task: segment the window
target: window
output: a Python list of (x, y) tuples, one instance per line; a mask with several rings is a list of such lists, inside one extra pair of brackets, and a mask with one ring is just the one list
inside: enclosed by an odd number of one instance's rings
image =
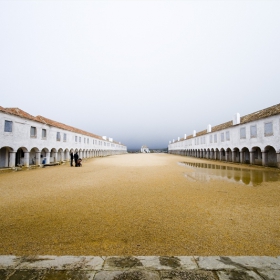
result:
[(47, 135), (47, 133), (46, 129), (42, 129), (42, 139), (46, 139)]
[(221, 142), (224, 142), (224, 133), (221, 133)]
[(247, 128), (244, 127), (240, 128), (240, 139), (246, 139), (246, 129)]
[(252, 138), (256, 138), (257, 136), (257, 126), (256, 125), (252, 125), (251, 127), (250, 125), (250, 137)]
[(63, 141), (66, 142), (67, 138), (67, 134), (65, 132), (63, 135)]
[(75, 136), (75, 142), (77, 142), (78, 138), (79, 137)]
[(212, 139), (213, 141), (212, 136), (214, 135), (210, 135), (209, 137), (210, 139), (210, 143), (212, 143)]
[(81, 137), (79, 137), (79, 142), (81, 142)]
[(35, 138), (37, 134), (36, 133), (36, 127), (31, 126), (30, 132), (30, 136)]
[(60, 132), (57, 132), (56, 139), (58, 141), (62, 140), (61, 139), (61, 137)]
[(86, 143), (86, 138), (84, 138), (84, 143)]
[(5, 120), (4, 132), (12, 132), (12, 121)]
[(230, 139), (230, 132), (228, 131), (226, 131), (226, 141), (229, 141)]
[(269, 123), (265, 123), (264, 126), (264, 135), (267, 136), (272, 136), (273, 134), (273, 127), (272, 122), (267, 122)]
[(89, 137), (87, 140), (87, 144), (89, 144)]
[(214, 137), (214, 143), (217, 143), (217, 134), (215, 134)]

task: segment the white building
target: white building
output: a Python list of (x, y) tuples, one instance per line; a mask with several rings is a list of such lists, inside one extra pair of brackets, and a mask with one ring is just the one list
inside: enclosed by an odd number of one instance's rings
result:
[(150, 153), (149, 148), (145, 145), (144, 144), (141, 148), (141, 153)]
[(208, 124), (207, 129), (199, 132), (193, 131), (193, 134), (188, 136), (186, 135), (182, 138), (178, 137), (178, 140), (169, 141), (168, 149), (169, 153), (195, 157), (225, 161), (275, 167), (280, 168), (280, 103), (271, 107), (241, 117), (238, 113), (234, 115), (232, 120), (216, 126), (212, 127)]
[(35, 117), (17, 108), (4, 108), (0, 106), (0, 167), (14, 167), (18, 165), (22, 165), (27, 167), (31, 165), (39, 165), (43, 163), (43, 159), (46, 164), (64, 161), (68, 161), (70, 157), (70, 151), (77, 152), (81, 158), (97, 157), (118, 154), (122, 154), (127, 152), (127, 147), (118, 142), (114, 142), (112, 138), (102, 137), (40, 116)]

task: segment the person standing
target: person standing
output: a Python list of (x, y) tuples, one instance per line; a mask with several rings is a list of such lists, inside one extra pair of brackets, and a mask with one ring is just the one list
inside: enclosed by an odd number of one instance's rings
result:
[(74, 155), (75, 167), (77, 167), (78, 161), (79, 156), (77, 152), (76, 151)]
[(74, 155), (72, 150), (70, 153), (70, 162), (71, 168), (73, 165), (73, 163)]

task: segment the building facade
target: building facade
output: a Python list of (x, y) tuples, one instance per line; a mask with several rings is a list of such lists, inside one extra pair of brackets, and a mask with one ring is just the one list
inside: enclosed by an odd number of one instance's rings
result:
[(150, 153), (150, 152), (149, 148), (145, 145), (144, 145), (142, 146), (141, 147), (141, 153)]
[(115, 142), (112, 138), (102, 137), (73, 127), (39, 116), (35, 117), (17, 108), (4, 108), (0, 106), (0, 168), (7, 167), (25, 166), (28, 167), (31, 165), (41, 165), (43, 162), (47, 164), (60, 162), (70, 160), (70, 151), (78, 152), (80, 158), (84, 158), (97, 157), (118, 154), (122, 154), (127, 152), (127, 147), (119, 142)]
[(172, 154), (177, 154), (187, 156), (232, 162), (257, 165), (267, 166), (280, 168), (280, 104), (278, 104), (242, 117), (237, 113), (231, 121), (212, 127), (208, 124), (207, 129), (199, 132), (193, 131), (193, 134), (188, 136), (186, 135), (182, 138), (178, 137), (178, 139), (169, 142), (168, 148), (168, 152)]

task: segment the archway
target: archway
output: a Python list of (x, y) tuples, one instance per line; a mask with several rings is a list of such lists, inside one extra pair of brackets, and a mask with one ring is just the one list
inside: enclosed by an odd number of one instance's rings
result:
[(13, 148), (9, 147), (2, 147), (0, 150), (0, 168), (14, 167), (15, 161), (15, 154)]
[(250, 163), (253, 164), (258, 165), (262, 165), (262, 153), (260, 148), (258, 147), (253, 147), (251, 150), (251, 156)]
[(241, 150), (240, 157), (241, 157), (240, 161), (241, 163), (250, 164), (250, 156), (249, 149), (247, 147), (243, 147)]
[(264, 165), (267, 166), (274, 167), (278, 167), (277, 160), (277, 156), (275, 148), (271, 146), (266, 146), (264, 149), (264, 156), (265, 154)]

